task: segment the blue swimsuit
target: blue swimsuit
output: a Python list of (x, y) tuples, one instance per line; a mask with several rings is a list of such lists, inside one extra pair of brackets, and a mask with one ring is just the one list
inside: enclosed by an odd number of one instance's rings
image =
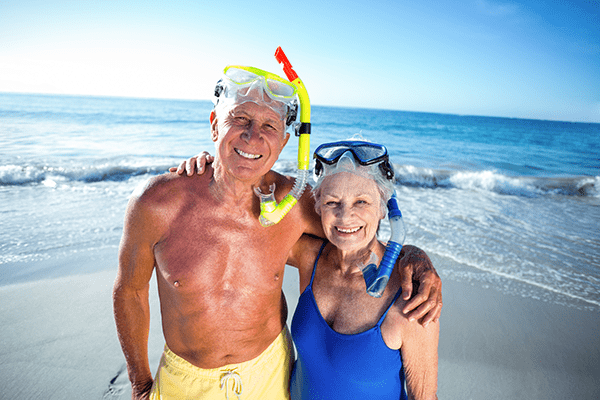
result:
[(341, 334), (333, 330), (322, 317), (315, 300), (312, 290), (312, 286), (318, 261), (326, 244), (323, 244), (316, 259), (310, 283), (301, 295), (292, 321), (291, 332), (298, 351), (298, 358), (294, 366), (291, 379), (291, 400), (322, 399), (378, 399), (407, 399), (404, 387), (404, 375), (400, 351), (390, 349), (383, 340), (380, 327), (389, 310), (401, 293), (400, 289), (391, 304), (372, 329), (353, 335)]

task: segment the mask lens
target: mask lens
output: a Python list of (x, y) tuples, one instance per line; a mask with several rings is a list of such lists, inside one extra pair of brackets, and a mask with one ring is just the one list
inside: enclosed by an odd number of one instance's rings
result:
[(336, 145), (329, 147), (323, 147), (319, 149), (314, 154), (321, 159), (326, 163), (333, 163), (346, 151), (350, 149), (346, 146), (342, 146)]
[(264, 79), (263, 82), (266, 82), (266, 86), (274, 97), (282, 97), (287, 98), (295, 96), (295, 89), (291, 84), (269, 77), (267, 78), (268, 75), (260, 75), (250, 71), (235, 67), (227, 67), (225, 74), (231, 81), (242, 85), (251, 83), (258, 79)]
[(364, 163), (369, 163), (378, 159), (386, 155), (386, 150), (382, 147), (370, 145), (361, 145), (353, 147), (353, 151), (356, 156), (358, 160)]
[(276, 96), (286, 97), (290, 97), (294, 95), (294, 88), (289, 85), (279, 81), (272, 79), (267, 79), (267, 85), (272, 94)]
[(249, 83), (257, 79), (258, 75), (248, 71), (236, 68), (230, 68), (226, 71), (225, 75), (232, 81), (239, 84), (244, 84)]

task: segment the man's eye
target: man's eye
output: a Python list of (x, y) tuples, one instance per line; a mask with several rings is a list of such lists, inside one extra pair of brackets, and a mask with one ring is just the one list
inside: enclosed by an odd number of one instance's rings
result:
[(273, 132), (279, 132), (279, 130), (276, 125), (269, 123), (265, 123), (264, 128), (266, 131)]

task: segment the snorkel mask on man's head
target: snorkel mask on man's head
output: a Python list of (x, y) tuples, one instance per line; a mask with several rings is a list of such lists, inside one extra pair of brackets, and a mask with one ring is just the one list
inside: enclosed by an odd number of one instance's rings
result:
[(297, 90), (295, 85), (279, 76), (257, 68), (241, 66), (226, 66), (223, 78), (219, 80), (215, 88), (214, 99), (215, 109), (222, 107), (237, 105), (247, 102), (251, 102), (268, 107), (278, 114), (288, 127), (294, 123), (298, 114)]

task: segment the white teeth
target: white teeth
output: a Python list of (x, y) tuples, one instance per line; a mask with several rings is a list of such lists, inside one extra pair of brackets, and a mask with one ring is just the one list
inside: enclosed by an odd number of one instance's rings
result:
[(247, 153), (240, 150), (236, 148), (235, 151), (240, 155), (245, 158), (253, 159), (257, 159), (261, 157), (261, 155), (256, 155)]
[(359, 227), (352, 229), (345, 229), (337, 227), (336, 228), (337, 230), (343, 233), (354, 233), (361, 229), (361, 227)]

